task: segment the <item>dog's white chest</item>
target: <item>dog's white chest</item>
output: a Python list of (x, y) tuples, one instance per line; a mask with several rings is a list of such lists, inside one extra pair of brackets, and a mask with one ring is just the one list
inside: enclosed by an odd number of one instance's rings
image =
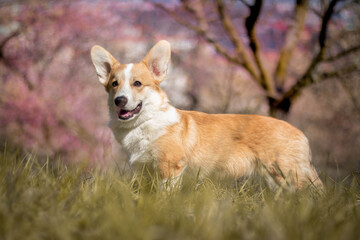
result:
[(153, 143), (161, 136), (166, 133), (166, 128), (171, 125), (179, 122), (179, 117), (174, 107), (169, 107), (167, 111), (160, 111), (152, 116), (149, 120), (144, 122), (138, 126), (130, 129), (116, 128), (116, 124), (109, 124), (113, 131), (114, 135), (116, 139), (128, 153), (130, 158), (128, 163), (132, 164), (136, 162), (140, 162), (144, 163), (154, 161), (153, 150)]
[(128, 163), (132, 164), (135, 162), (150, 162), (154, 160), (152, 154), (152, 145), (159, 137), (165, 133), (165, 131), (160, 129), (155, 129), (147, 124), (147, 125), (136, 128), (130, 131), (126, 135), (125, 134), (120, 142), (118, 138), (118, 140), (124, 148), (128, 153), (130, 158)]

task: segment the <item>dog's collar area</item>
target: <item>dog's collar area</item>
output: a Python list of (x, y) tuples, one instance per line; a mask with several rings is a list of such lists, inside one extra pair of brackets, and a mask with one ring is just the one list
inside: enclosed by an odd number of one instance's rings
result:
[(129, 111), (130, 110), (121, 109), (118, 113), (118, 115), (119, 119), (123, 120), (127, 120), (131, 118), (136, 114), (138, 114), (141, 110), (142, 106), (142, 102), (140, 102), (134, 109)]

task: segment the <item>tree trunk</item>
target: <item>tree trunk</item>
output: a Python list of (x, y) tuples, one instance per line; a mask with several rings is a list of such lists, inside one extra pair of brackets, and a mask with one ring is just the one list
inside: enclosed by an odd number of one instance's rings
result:
[(268, 96), (269, 114), (270, 116), (275, 117), (281, 119), (286, 119), (289, 113), (292, 106), (293, 100), (294, 99), (286, 98), (281, 99), (283, 100), (279, 100), (269, 97)]

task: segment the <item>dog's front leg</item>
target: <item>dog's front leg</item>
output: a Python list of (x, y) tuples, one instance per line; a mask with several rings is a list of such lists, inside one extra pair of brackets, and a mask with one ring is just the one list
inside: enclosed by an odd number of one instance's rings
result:
[(160, 188), (161, 190), (165, 189), (169, 191), (171, 189), (180, 187), (182, 183), (182, 177), (183, 173), (187, 166), (184, 160), (164, 159), (158, 163), (158, 169), (161, 177)]
[(180, 187), (182, 184), (182, 174), (177, 175), (179, 176), (172, 176), (166, 179), (162, 179), (162, 180), (159, 187), (161, 191), (162, 190), (171, 191), (172, 189), (176, 189)]

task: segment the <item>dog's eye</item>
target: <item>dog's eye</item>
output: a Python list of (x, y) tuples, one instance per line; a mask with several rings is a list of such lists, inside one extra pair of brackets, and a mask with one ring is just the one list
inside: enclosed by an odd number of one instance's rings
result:
[(139, 87), (143, 84), (139, 81), (135, 81), (133, 85), (136, 87)]
[(119, 86), (118, 85), (118, 83), (119, 82), (116, 81), (112, 82), (112, 86), (115, 87)]

